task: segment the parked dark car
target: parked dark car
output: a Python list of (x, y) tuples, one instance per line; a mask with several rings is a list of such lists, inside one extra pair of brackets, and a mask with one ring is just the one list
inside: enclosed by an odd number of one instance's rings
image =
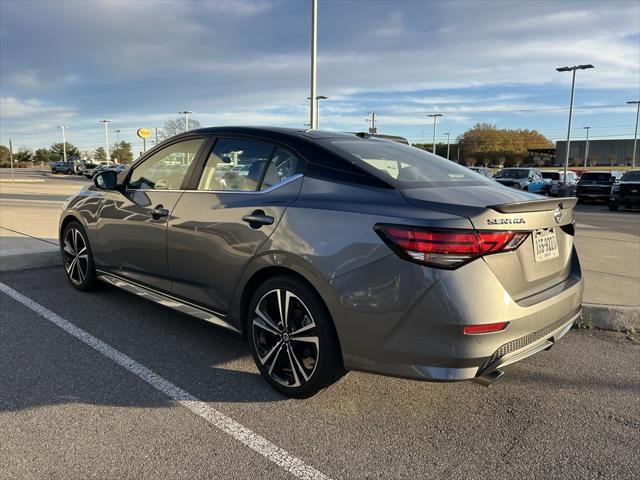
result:
[[(271, 386), (290, 397), (307, 397), (333, 383), (348, 369), (433, 381), (474, 380), (488, 385), (500, 377), (502, 367), (552, 347), (580, 316), (583, 286), (574, 240), (574, 198), (549, 199), (503, 186), (462, 166), (417, 148), (363, 134), (250, 127), (202, 128), (178, 135), (151, 149), (121, 174), (107, 170), (94, 177), (94, 183), (67, 201), (60, 218), (59, 233), (64, 267), (69, 284), (81, 291), (91, 290), (99, 280), (245, 336), (258, 369)], [(233, 181), (215, 174), (219, 167), (234, 163), (247, 166), (246, 175), (235, 175)]]
[(550, 187), (550, 183), (544, 180), (541, 173), (538, 169), (522, 167), (523, 168), (503, 168), (495, 175), (494, 180), (505, 186), (511, 187), (516, 189), (544, 195), (548, 194)]
[(629, 170), (621, 177), (619, 182), (614, 183), (610, 196), (609, 203), (609, 210), (617, 210), (619, 206), (623, 206), (628, 209), (634, 207), (640, 207), (640, 170)]
[(618, 171), (593, 171), (591, 172), (586, 172), (581, 176), (576, 188), (576, 193), (579, 202), (584, 202), (588, 200), (599, 200), (608, 201), (614, 184), (617, 181), (622, 177), (622, 173)]

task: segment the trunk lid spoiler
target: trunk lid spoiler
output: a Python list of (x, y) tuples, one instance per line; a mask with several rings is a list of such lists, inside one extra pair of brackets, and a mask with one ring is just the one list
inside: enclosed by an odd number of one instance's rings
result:
[(556, 198), (537, 200), (532, 200), (509, 203), (495, 205), (491, 205), (487, 207), (500, 213), (518, 213), (535, 212), (552, 210), (558, 206), (561, 210), (572, 208), (577, 204), (577, 197), (562, 197), (560, 198)]

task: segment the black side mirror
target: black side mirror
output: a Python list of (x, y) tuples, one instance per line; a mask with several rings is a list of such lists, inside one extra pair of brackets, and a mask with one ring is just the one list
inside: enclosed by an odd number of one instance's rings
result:
[(100, 190), (118, 190), (117, 179), (117, 172), (111, 170), (107, 170), (97, 174), (93, 180), (96, 187)]

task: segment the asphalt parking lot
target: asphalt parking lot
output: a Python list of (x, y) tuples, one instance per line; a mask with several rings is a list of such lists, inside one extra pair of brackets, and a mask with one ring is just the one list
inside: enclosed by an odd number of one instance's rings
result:
[[(0, 360), (0, 478), (344, 478), (349, 479), (372, 478), (640, 478), (640, 340), (638, 335), (575, 329), (552, 349), (506, 368), (504, 378), (489, 388), (472, 383), (435, 384), (351, 372), (323, 394), (307, 400), (288, 400), (275, 393), (260, 377), (243, 340), (234, 334), (105, 285), (96, 293), (81, 293), (70, 288), (60, 266), (0, 273)], [(580, 205), (577, 212), (578, 222), (629, 235), (640, 235), (637, 212), (609, 212), (604, 205)], [(25, 199), (15, 192), (0, 192), (2, 202), (57, 202), (56, 192), (43, 189), (38, 199)], [(83, 185), (83, 178), (45, 175), (46, 184)], [(27, 298), (6, 295), (10, 288)]]

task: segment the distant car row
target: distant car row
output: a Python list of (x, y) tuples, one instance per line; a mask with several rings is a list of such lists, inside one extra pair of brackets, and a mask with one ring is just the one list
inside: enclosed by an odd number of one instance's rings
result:
[(542, 195), (559, 196), (577, 196), (580, 203), (590, 200), (608, 201), (610, 210), (616, 210), (621, 206), (628, 208), (640, 205), (640, 170), (630, 170), (624, 173), (617, 171), (606, 171), (584, 172), (579, 177), (576, 172), (568, 171), (566, 181), (563, 171), (540, 170), (533, 168), (506, 168), (499, 170), (494, 177), (490, 168), (483, 167), (469, 167), (473, 170), (496, 181), (505, 186)]
[(71, 160), (66, 162), (62, 161), (54, 162), (51, 165), (51, 173), (56, 174), (60, 173), (70, 175), (74, 174), (77, 175), (83, 175), (91, 180), (95, 174), (108, 169), (113, 169), (119, 172), (125, 168), (125, 165), (121, 164), (108, 164), (102, 163), (98, 164), (79, 160)]

